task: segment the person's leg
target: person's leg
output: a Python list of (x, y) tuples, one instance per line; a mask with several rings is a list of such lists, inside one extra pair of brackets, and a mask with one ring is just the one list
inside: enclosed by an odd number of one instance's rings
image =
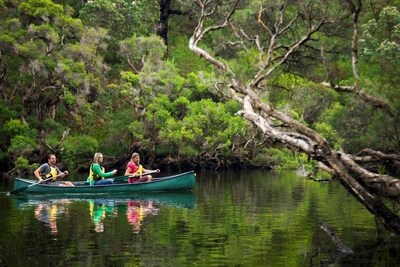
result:
[(95, 185), (102, 185), (109, 184), (113, 184), (113, 179), (109, 178), (107, 179), (103, 179), (96, 182)]
[(65, 181), (64, 184), (66, 186), (75, 186), (72, 182), (68, 181)]
[(151, 181), (152, 177), (151, 175), (147, 175), (143, 176), (136, 181), (135, 180), (135, 184), (137, 182), (147, 182)]
[(135, 177), (128, 177), (128, 183), (131, 183), (129, 184), (137, 182), (138, 179)]

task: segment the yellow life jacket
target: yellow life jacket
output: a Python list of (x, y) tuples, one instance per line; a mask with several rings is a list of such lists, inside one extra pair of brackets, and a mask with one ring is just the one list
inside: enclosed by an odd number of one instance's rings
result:
[(142, 174), (143, 172), (143, 166), (141, 165), (139, 165), (138, 169), (133, 173), (136, 174)]
[(50, 208), (50, 221), (56, 221), (57, 217), (58, 208), (56, 204), (52, 204)]
[(44, 176), (46, 176), (46, 178), (52, 178), (50, 177), (54, 178), (51, 180), (55, 181), (56, 179), (57, 174), (58, 174), (57, 168), (50, 166), (50, 172)]
[[(92, 163), (90, 167), (89, 178), (88, 176), (90, 182), (91, 181), (96, 181), (102, 179), (103, 179), (105, 178), (98, 175), (99, 174), (94, 174), (92, 168), (94, 163)], [(105, 171), (104, 167), (101, 167), (102, 172), (104, 173)]]

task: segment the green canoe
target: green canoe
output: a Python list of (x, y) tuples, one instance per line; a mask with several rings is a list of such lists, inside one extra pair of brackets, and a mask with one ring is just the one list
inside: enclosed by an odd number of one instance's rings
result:
[(23, 179), (18, 177), (14, 179), (14, 190), (10, 192), (35, 194), (68, 194), (72, 195), (87, 194), (103, 194), (126, 193), (144, 193), (157, 192), (180, 191), (188, 191), (193, 189), (195, 185), (195, 175), (194, 171), (191, 171), (166, 177), (154, 178), (152, 182), (134, 183), (131, 184), (127, 183), (117, 183), (106, 185), (99, 185), (91, 186), (83, 182), (73, 182), (75, 186), (74, 187), (60, 186), (48, 184), (38, 184), (36, 180)]

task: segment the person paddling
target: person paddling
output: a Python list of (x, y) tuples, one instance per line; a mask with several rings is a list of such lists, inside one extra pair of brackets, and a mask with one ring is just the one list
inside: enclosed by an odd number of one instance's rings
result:
[(48, 157), (48, 163), (45, 163), (35, 170), (34, 173), (35, 177), (39, 180), (39, 183), (52, 183), (57, 184), (60, 186), (74, 186), (74, 184), (68, 181), (57, 181), (57, 178), (64, 178), (67, 174), (68, 176), (68, 171), (61, 172), (57, 166), (56, 165), (57, 159), (55, 154), (50, 154)]
[(150, 175), (146, 175), (146, 172), (150, 172), (152, 170), (148, 170), (144, 168), (143, 167), (140, 163), (140, 155), (136, 152), (132, 154), (131, 159), (127, 164), (125, 174), (127, 176), (131, 176), (135, 175), (137, 177), (128, 177), (128, 183), (146, 182), (150, 182), (152, 180), (152, 176)]
[(100, 166), (103, 161), (103, 157), (102, 153), (95, 153), (93, 160), (93, 162), (90, 167), (89, 176), (87, 180), (90, 184), (91, 185), (97, 185), (112, 184), (114, 180), (110, 178), (106, 179), (104, 178), (110, 177), (116, 174), (118, 170), (114, 169), (115, 170), (106, 173), (104, 167)]

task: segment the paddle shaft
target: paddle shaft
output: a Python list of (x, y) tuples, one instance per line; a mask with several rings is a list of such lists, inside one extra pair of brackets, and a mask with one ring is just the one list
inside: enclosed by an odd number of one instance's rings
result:
[(56, 177), (50, 177), (48, 178), (33, 184), (23, 187), (10, 191), (8, 194), (16, 194), (24, 191), (31, 187), (42, 183), (42, 182), (46, 182), (55, 178), (57, 178), (63, 175), (63, 173), (58, 174)]
[(159, 173), (160, 171), (158, 168), (157, 170), (153, 170), (148, 172), (139, 174), (129, 175), (128, 178), (133, 178), (137, 177), (144, 176), (155, 173)]
[(139, 174), (135, 174), (126, 176), (122, 176), (114, 178), (114, 182), (119, 181), (123, 181), (127, 178), (132, 178), (144, 176), (155, 173), (159, 173), (161, 171), (157, 169), (157, 170), (150, 171), (145, 173)]

